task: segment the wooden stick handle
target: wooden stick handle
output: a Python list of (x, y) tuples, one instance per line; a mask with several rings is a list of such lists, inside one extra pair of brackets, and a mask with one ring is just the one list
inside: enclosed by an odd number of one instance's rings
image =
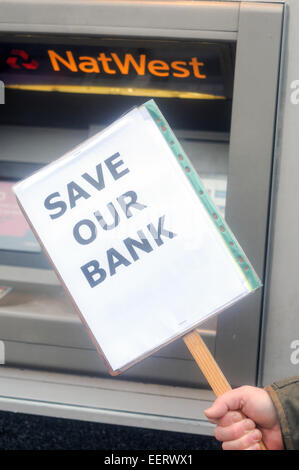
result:
[[(183, 339), (191, 354), (207, 380), (212, 389), (217, 397), (231, 390), (232, 389), (222, 372), (216, 361), (208, 348), (197, 331), (193, 331), (185, 336)], [(264, 444), (261, 440), (260, 445), (262, 450), (267, 450)], [(244, 419), (246, 416), (240, 411)]]

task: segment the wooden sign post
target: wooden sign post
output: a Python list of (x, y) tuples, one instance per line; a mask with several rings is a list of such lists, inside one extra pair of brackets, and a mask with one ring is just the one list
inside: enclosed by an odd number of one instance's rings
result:
[[(183, 339), (186, 345), (197, 364), (217, 397), (218, 397), (231, 390), (231, 386), (230, 385), (223, 374), (218, 364), (203, 340), (196, 330), (186, 335)], [(265, 444), (261, 440), (260, 444), (261, 450), (266, 450)], [(240, 411), (238, 412), (245, 418), (247, 417)]]
[[(150, 100), (140, 107), (135, 108), (103, 130), (57, 160), (16, 185), (14, 189), (19, 204), (78, 313), (99, 353), (103, 358), (110, 373), (117, 375), (169, 343), (185, 335), (209, 317), (217, 314), (260, 287), (260, 281), (241, 247), (209, 196), (191, 163), (154, 101)], [(183, 338), (216, 394), (221, 394), (230, 387), (197, 334), (192, 333)]]
[(231, 386), (230, 386), (218, 365), (213, 356), (198, 332), (196, 330), (186, 335), (183, 339), (186, 345), (203, 374), (217, 397), (231, 390)]

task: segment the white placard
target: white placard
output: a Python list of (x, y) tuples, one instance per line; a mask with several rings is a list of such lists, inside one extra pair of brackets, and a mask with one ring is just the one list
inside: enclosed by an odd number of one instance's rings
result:
[(76, 305), (79, 313), (105, 360), (111, 373), (119, 372), (191, 329), (207, 318), (254, 290), (242, 268), (238, 264), (223, 237), (181, 166), (182, 154), (176, 159), (172, 149), (173, 141), (169, 143), (152, 115), (149, 103), (134, 109), (107, 128), (89, 139), (62, 157), (15, 186), (15, 192), (21, 206), (68, 292)]

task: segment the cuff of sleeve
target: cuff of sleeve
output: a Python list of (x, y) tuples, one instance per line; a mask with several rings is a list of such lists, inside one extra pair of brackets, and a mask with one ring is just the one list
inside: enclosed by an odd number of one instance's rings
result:
[(277, 381), (269, 386), (265, 387), (265, 389), (269, 394), (277, 411), (284, 443), (286, 449), (291, 450), (295, 450), (299, 449), (299, 376), (295, 376), (289, 378)]
[(277, 412), (277, 413), (279, 420), (284, 445), (285, 449), (293, 450), (294, 448), (291, 436), (291, 434), (287, 418), (282, 405), (277, 394), (272, 386), (266, 386), (265, 389), (270, 396)]

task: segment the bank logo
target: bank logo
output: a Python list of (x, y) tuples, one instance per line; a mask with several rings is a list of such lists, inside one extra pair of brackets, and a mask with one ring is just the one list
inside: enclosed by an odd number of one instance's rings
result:
[(4, 82), (0, 80), (0, 104), (4, 104), (5, 102), (5, 89)]
[(48, 50), (48, 54), (54, 71), (59, 72), (62, 66), (74, 73), (81, 71), (89, 74), (91, 73), (127, 76), (132, 72), (140, 76), (145, 76), (147, 75), (161, 77), (174, 77), (181, 78), (194, 77), (198, 79), (206, 79), (207, 75), (201, 70), (205, 65), (204, 61), (199, 61), (196, 56), (186, 60), (156, 60), (149, 59), (146, 53), (135, 55), (135, 56), (130, 53), (125, 53), (122, 59), (119, 54), (113, 52), (107, 53), (101, 52), (96, 56), (82, 56), (76, 57), (71, 50), (67, 50), (65, 57), (53, 50)]
[(38, 68), (39, 64), (35, 59), (31, 59), (28, 53), (25, 51), (21, 49), (12, 49), (9, 56), (6, 61), (7, 65), (8, 65), (13, 69), (20, 69), (35, 70)]

